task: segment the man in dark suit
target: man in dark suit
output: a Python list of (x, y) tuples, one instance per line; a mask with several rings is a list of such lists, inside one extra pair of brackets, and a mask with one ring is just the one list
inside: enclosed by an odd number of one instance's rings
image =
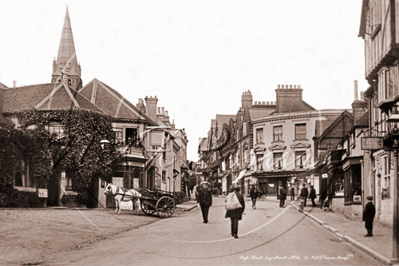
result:
[(373, 197), (372, 196), (368, 196), (367, 198), (368, 202), (365, 207), (364, 211), (363, 212), (363, 221), (365, 221), (365, 227), (367, 230), (367, 235), (365, 235), (365, 237), (369, 237), (373, 236), (372, 232), (373, 228), (373, 220), (375, 216), (375, 207), (372, 201), (373, 201)]
[(286, 191), (284, 187), (283, 186), (280, 190), (280, 207), (279, 205), (280, 209), (282, 207), (284, 207), (286, 198)]
[[(313, 185), (310, 186), (311, 190), (310, 188), (309, 198), (311, 199), (312, 203), (312, 207), (315, 207), (316, 205), (314, 200), (316, 197), (316, 192), (313, 186)], [(305, 205), (306, 207), (306, 204)]]
[(301, 200), (303, 200), (303, 207), (306, 207), (306, 202), (308, 194), (308, 189), (306, 188), (306, 184), (303, 184), (303, 186), (300, 193)]
[(294, 201), (295, 199), (295, 191), (294, 187), (291, 187), (291, 201)]
[(245, 210), (245, 206), (244, 197), (239, 193), (240, 189), (240, 188), (234, 185), (230, 188), (231, 193), (236, 193), (237, 198), (240, 203), (242, 207), (237, 209), (231, 210), (227, 210), (225, 216), (225, 218), (230, 218), (231, 220), (231, 234), (234, 238), (238, 238), (238, 221), (242, 219), (242, 214)]
[(202, 213), (204, 223), (208, 223), (208, 217), (209, 209), (212, 204), (212, 188), (210, 184), (205, 177), (204, 182), (203, 182), (197, 187), (196, 192), (197, 193), (196, 198)]

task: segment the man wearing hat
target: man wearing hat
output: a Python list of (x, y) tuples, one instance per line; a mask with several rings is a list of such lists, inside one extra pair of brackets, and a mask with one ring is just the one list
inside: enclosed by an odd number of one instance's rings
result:
[(367, 198), (368, 202), (365, 207), (363, 214), (363, 221), (365, 221), (365, 227), (367, 230), (367, 235), (364, 236), (366, 237), (370, 237), (374, 235), (372, 235), (373, 225), (373, 220), (375, 216), (375, 207), (372, 201), (373, 201), (373, 197), (372, 196), (368, 196)]
[(209, 208), (211, 207), (212, 203), (212, 189), (211, 184), (207, 181), (207, 177), (205, 177), (203, 182), (197, 187), (196, 192), (196, 197), (198, 205), (201, 209), (203, 219), (203, 223), (208, 223), (208, 218)]

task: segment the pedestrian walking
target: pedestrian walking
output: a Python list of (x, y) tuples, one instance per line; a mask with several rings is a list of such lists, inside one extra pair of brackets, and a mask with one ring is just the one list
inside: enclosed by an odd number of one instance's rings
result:
[(308, 189), (306, 188), (306, 184), (303, 184), (303, 186), (300, 193), (301, 202), (301, 206), (300, 211), (301, 212), (303, 211), (303, 207), (306, 207), (306, 202), (308, 194)]
[(242, 215), (245, 209), (245, 205), (244, 198), (239, 192), (240, 188), (236, 186), (233, 185), (230, 190), (232, 192), (229, 194), (234, 193), (236, 198), (240, 204), (242, 208), (237, 208), (232, 210), (228, 210), (226, 211), (225, 218), (230, 218), (231, 222), (231, 234), (234, 238), (238, 238), (238, 221), (242, 219)]
[[(312, 207), (316, 207), (315, 201), (314, 200), (316, 197), (316, 192), (312, 184), (310, 187), (309, 199), (310, 198), (312, 202)], [(306, 204), (305, 205), (306, 207)]]
[(366, 237), (371, 237), (374, 235), (372, 234), (373, 228), (373, 222), (375, 215), (375, 207), (372, 201), (373, 201), (373, 197), (372, 196), (368, 196), (367, 198), (368, 202), (365, 207), (363, 214), (363, 221), (365, 221), (365, 227), (367, 230), (367, 235), (364, 236)]
[(258, 188), (257, 190), (256, 186), (252, 185), (250, 191), (250, 197), (252, 201), (252, 208), (255, 209), (256, 209), (256, 202), (258, 195)]
[(291, 201), (295, 201), (295, 190), (293, 186), (290, 191), (291, 191)]
[(280, 190), (280, 208), (284, 208), (284, 206), (286, 198), (286, 191), (284, 187), (283, 186)]
[(203, 221), (204, 223), (208, 223), (208, 218), (209, 208), (211, 207), (212, 203), (212, 189), (210, 184), (205, 177), (204, 182), (203, 182), (197, 187), (196, 192), (196, 196), (198, 207), (201, 208), (202, 215), (203, 217)]

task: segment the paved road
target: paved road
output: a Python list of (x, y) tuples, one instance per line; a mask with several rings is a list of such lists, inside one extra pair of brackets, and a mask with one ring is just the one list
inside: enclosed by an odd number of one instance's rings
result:
[(230, 236), (230, 220), (224, 218), (224, 198), (214, 198), (214, 205), (210, 210), (210, 222), (206, 224), (202, 223), (201, 213), (197, 208), (187, 214), (177, 217), (171, 217), (129, 232), (115, 239), (111, 239), (87, 248), (71, 253), (61, 254), (48, 263), (52, 265), (58, 264), (63, 265), (220, 265), (364, 265), (382, 265), (377, 261), (355, 248), (302, 214), (292, 207), (279, 208), (278, 203), (265, 201), (258, 202), (257, 210), (252, 210), (248, 200), (246, 213), (239, 225), (239, 239), (235, 239)]

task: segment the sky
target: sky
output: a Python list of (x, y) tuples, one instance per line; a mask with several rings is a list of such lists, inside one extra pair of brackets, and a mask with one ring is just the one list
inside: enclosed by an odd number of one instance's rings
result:
[(81, 65), (83, 85), (96, 78), (115, 89), (133, 104), (137, 104), (139, 98), (158, 96), (158, 107), (164, 107), (177, 128), (185, 129), (189, 141), (186, 159), (196, 161), (199, 138), (206, 137), (213, 119), (219, 114), (235, 115), (240, 107), (242, 92), (250, 90), (254, 101), (276, 101), (275, 89), (280, 85), (300, 85), (303, 90), (303, 100), (316, 109), (350, 109), (354, 98), (354, 80), (358, 81), (359, 92), (369, 88), (365, 76), (363, 39), (358, 37), (362, 0), (303, 0), (223, 1), (219, 0), (117, 1), (42, 1), (4, 1), (0, 2), (0, 81), (10, 88), (16, 80), (16, 86), (51, 83), (52, 61), (57, 56), (66, 9), (68, 5), (77, 58)]

